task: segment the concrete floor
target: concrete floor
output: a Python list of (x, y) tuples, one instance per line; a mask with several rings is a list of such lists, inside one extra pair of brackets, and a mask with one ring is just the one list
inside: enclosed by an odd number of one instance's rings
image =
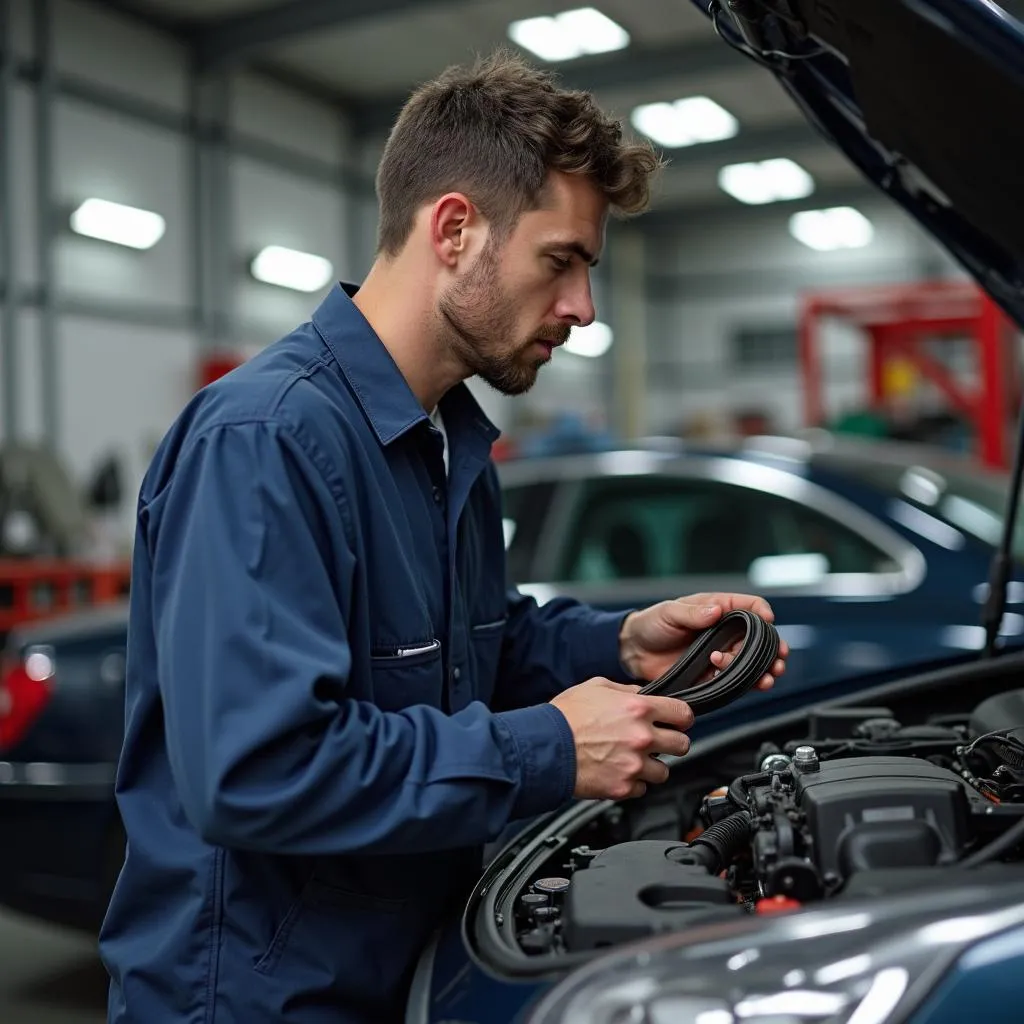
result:
[(4, 1024), (106, 1024), (107, 977), (96, 952), (95, 938), (35, 922), (0, 910), (0, 1021)]

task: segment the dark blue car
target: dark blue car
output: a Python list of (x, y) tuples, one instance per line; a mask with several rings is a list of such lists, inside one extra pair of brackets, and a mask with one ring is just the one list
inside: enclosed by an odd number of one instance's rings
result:
[[(940, 654), (981, 649), (984, 632), (979, 623), (993, 549), (1000, 536), (1008, 486), (1007, 476), (989, 472), (958, 456), (922, 446), (866, 442), (815, 433), (805, 439), (758, 437), (733, 448), (620, 451), (526, 460), (501, 466), (510, 575), (522, 589), (541, 601), (565, 594), (604, 608), (641, 607), (671, 597), (708, 591), (759, 593), (769, 599), (793, 653), (786, 674), (771, 699), (805, 701), (807, 691), (864, 672), (916, 664)], [(1009, 642), (1022, 636), (1024, 587), (1015, 584), (1002, 629)], [(726, 715), (760, 716), (765, 697), (754, 697)], [(1024, 536), (1015, 551), (1024, 556)]]

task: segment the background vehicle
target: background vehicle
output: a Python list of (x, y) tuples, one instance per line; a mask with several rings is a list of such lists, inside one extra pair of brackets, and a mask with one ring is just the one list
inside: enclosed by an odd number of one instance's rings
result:
[[(706, 590), (757, 592), (771, 600), (781, 632), (794, 652), (773, 700), (865, 671), (915, 664), (940, 652), (979, 649), (983, 638), (977, 616), (986, 592), (992, 545), (999, 537), (1007, 490), (1007, 476), (984, 471), (967, 460), (924, 446), (856, 442), (815, 434), (813, 440), (761, 438), (729, 448), (606, 452), (509, 463), (501, 467), (506, 506), (510, 574), (523, 590), (542, 600), (563, 593), (605, 608), (626, 608)], [(1024, 618), (1011, 611), (1002, 628), (1012, 638), (1024, 631)], [(761, 714), (755, 699), (747, 713)]]
[(92, 930), (99, 926), (124, 856), (124, 838), (113, 797), (115, 771), (123, 734), (127, 603), (117, 602), (18, 628), (9, 637), (0, 672), (0, 815), (4, 835), (0, 848), (0, 903), (28, 914)]

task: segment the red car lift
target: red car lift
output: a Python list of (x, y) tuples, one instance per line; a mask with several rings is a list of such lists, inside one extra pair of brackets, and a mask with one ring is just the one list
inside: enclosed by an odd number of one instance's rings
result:
[(130, 563), (126, 561), (98, 564), (70, 560), (0, 559), (0, 637), (20, 625), (61, 613), (79, 610), (119, 600), (127, 596), (129, 587)]
[[(1020, 394), (1012, 323), (986, 294), (969, 280), (949, 280), (811, 293), (802, 298), (799, 326), (799, 354), (804, 385), (806, 425), (821, 426), (825, 420), (820, 346), (822, 322), (835, 317), (861, 329), (870, 347), (868, 367), (871, 407), (878, 409), (885, 401), (885, 362), (896, 356), (906, 361), (943, 393), (953, 409), (974, 426), (978, 456), (988, 467), (1007, 468), (1009, 455), (1008, 432)], [(927, 340), (949, 336), (971, 340), (977, 357), (979, 387), (975, 391), (957, 379), (948, 367), (925, 347)]]

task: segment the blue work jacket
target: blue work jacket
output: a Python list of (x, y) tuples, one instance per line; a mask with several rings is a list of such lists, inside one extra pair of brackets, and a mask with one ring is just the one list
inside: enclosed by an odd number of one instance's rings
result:
[(112, 976), (109, 1021), (137, 1024), (383, 1024), (399, 1020), (416, 956), (442, 918), (479, 874), (482, 846), (512, 822), (570, 802), (576, 773), (573, 738), (563, 715), (547, 701), (561, 690), (596, 674), (626, 680), (618, 658), (620, 618), (563, 599), (541, 607), (506, 584), (500, 491), (489, 448), (498, 433), (462, 384), (440, 402), (451, 458), (446, 477), (442, 438), (351, 297), (352, 288), (335, 287), (309, 322), (194, 397), (164, 438), (146, 474), (139, 497), (129, 625), (125, 737), (115, 791), (128, 838), (127, 856), (101, 934), (101, 954)]

